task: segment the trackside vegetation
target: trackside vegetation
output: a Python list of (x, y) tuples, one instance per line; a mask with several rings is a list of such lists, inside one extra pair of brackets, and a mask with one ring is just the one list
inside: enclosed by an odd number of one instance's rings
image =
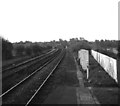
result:
[(16, 58), (28, 56), (36, 56), (41, 54), (45, 51), (50, 51), (48, 50), (52, 49), (52, 46), (45, 43), (41, 45), (41, 43), (36, 43), (26, 41), (28, 42), (22, 42), (12, 43), (9, 41), (1, 37), (0, 38), (2, 42), (1, 45), (2, 43), (2, 61), (4, 61)]

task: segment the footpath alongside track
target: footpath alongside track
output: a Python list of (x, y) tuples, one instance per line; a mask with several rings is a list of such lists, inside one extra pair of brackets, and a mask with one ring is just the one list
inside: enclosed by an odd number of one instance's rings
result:
[(66, 49), (66, 54), (64, 59), (60, 66), (59, 66), (57, 70), (54, 74), (53, 76), (55, 76), (49, 80), (51, 80), (51, 85), (53, 86), (51, 91), (45, 99), (43, 103), (44, 104), (77, 104), (75, 105), (82, 104), (99, 104), (98, 100), (93, 96), (95, 95), (92, 95), (88, 88), (87, 89), (84, 85), (82, 72), (80, 71), (76, 61), (74, 57), (70, 51), (71, 50)]

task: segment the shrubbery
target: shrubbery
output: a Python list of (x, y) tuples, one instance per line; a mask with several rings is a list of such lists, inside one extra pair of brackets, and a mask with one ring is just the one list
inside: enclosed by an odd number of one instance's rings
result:
[(12, 58), (13, 57), (12, 54), (13, 47), (12, 43), (11, 43), (7, 40), (3, 39), (5, 38), (0, 38), (2, 42), (2, 60), (7, 60)]
[(3, 61), (6, 60), (18, 57), (28, 56), (26, 55), (31, 56), (36, 56), (40, 54), (44, 51), (52, 49), (52, 46), (46, 45), (48, 44), (44, 44), (43, 43), (44, 47), (40, 46), (39, 43), (26, 42), (30, 44), (29, 46), (25, 43), (24, 42), (14, 43), (14, 44), (10, 42), (9, 41), (4, 39), (5, 38), (0, 37), (0, 42), (2, 45), (2, 59)]
[(118, 41), (118, 56), (120, 60), (120, 41)]
[(117, 53), (116, 55), (113, 51), (112, 53), (112, 48), (116, 48), (118, 51), (119, 45), (118, 47), (119, 43), (120, 42), (113, 40), (102, 40), (100, 41), (96, 40), (94, 44), (96, 47), (97, 48), (93, 48), (94, 50), (106, 55), (113, 58), (117, 59)]
[(98, 51), (98, 52), (106, 55), (115, 59), (117, 59), (117, 55), (111, 52), (101, 49), (97, 49), (96, 51)]
[(77, 52), (81, 49), (84, 49), (89, 50), (90, 53), (91, 48), (88, 42), (86, 41), (80, 41), (76, 43), (71, 45), (72, 50), (73, 52)]
[(22, 44), (20, 44), (16, 46), (14, 50), (16, 52), (16, 56), (18, 56), (16, 57), (28, 55), (29, 56), (33, 56), (41, 54), (41, 53), (47, 49), (48, 49), (48, 50), (52, 48), (51, 46), (42, 47), (38, 44), (34, 44), (34, 42), (32, 45), (32, 42), (30, 46), (20, 45)]
[(18, 56), (23, 56), (25, 53), (25, 47), (22, 45), (17, 46), (15, 49), (17, 57)]
[(30, 56), (31, 54), (32, 56), (32, 48), (28, 47), (25, 48), (26, 55)]

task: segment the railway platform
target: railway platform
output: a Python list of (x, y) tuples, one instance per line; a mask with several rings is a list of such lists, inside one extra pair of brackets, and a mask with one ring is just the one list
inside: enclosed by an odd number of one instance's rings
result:
[(73, 80), (69, 80), (68, 83), (66, 83), (62, 85), (57, 86), (55, 90), (51, 93), (50, 93), (46, 99), (43, 104), (77, 104), (75, 105), (84, 104), (97, 104), (98, 106), (99, 102), (94, 95), (90, 92), (88, 88), (84, 86), (83, 77), (83, 75), (79, 68), (79, 66), (78, 66), (76, 61), (73, 57), (73, 60), (70, 61), (74, 61), (74, 63), (76, 67), (77, 68), (69, 69), (69, 67), (66, 68), (65, 65), (66, 67), (68, 63), (64, 63), (64, 66), (61, 67), (66, 69), (63, 71), (68, 71), (65, 73), (66, 75), (66, 80), (68, 80), (68, 78), (67, 76), (71, 76), (69, 78), (76, 77), (77, 81), (76, 80), (74, 81), (73, 82), (72, 84), (68, 84), (69, 82), (69, 81), (71, 81), (72, 83), (72, 81)]
[[(2, 87), (4, 91), (0, 97), (2, 97), (2, 103), (5, 104), (23, 104), (26, 106), (34, 104), (39, 104), (37, 105), (46, 104), (65, 104), (82, 105), (87, 104), (92, 105), (113, 104), (118, 104), (118, 87), (113, 83), (111, 83), (115, 85), (110, 85), (112, 80), (104, 73), (105, 71), (101, 69), (97, 63), (90, 58), (91, 59), (89, 67), (89, 78), (90, 79), (86, 80), (86, 75), (85, 71), (81, 68), (81, 65), (77, 63), (76, 58), (77, 60), (77, 52), (76, 54), (72, 52), (70, 48), (66, 48), (59, 56), (60, 49), (52, 53), (42, 57), (44, 57), (45, 58), (40, 58), (30, 63), (28, 62), (27, 66), (31, 66), (29, 67), (23, 67), (27, 65), (26, 64), (18, 65), (19, 67), (8, 72), (4, 73), (4, 84)], [(110, 86), (104, 86), (101, 84), (108, 84), (108, 81)], [(102, 77), (107, 79), (103, 80)], [(28, 74), (28, 71), (25, 70), (30, 70)], [(97, 85), (95, 87), (95, 84), (99, 84)], [(90, 75), (94, 75), (95, 76), (90, 76)]]

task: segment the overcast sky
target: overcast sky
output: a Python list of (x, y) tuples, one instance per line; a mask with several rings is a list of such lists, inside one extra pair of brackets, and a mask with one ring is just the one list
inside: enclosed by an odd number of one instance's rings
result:
[(79, 37), (83, 37), (88, 40), (90, 41), (94, 41), (96, 39), (101, 40), (99, 39), (104, 39), (117, 40), (118, 38), (118, 1), (120, 0), (0, 0), (0, 36), (2, 36), (12, 42), (21, 41), (46, 41), (57, 40), (60, 38), (68, 40), (71, 38)]

